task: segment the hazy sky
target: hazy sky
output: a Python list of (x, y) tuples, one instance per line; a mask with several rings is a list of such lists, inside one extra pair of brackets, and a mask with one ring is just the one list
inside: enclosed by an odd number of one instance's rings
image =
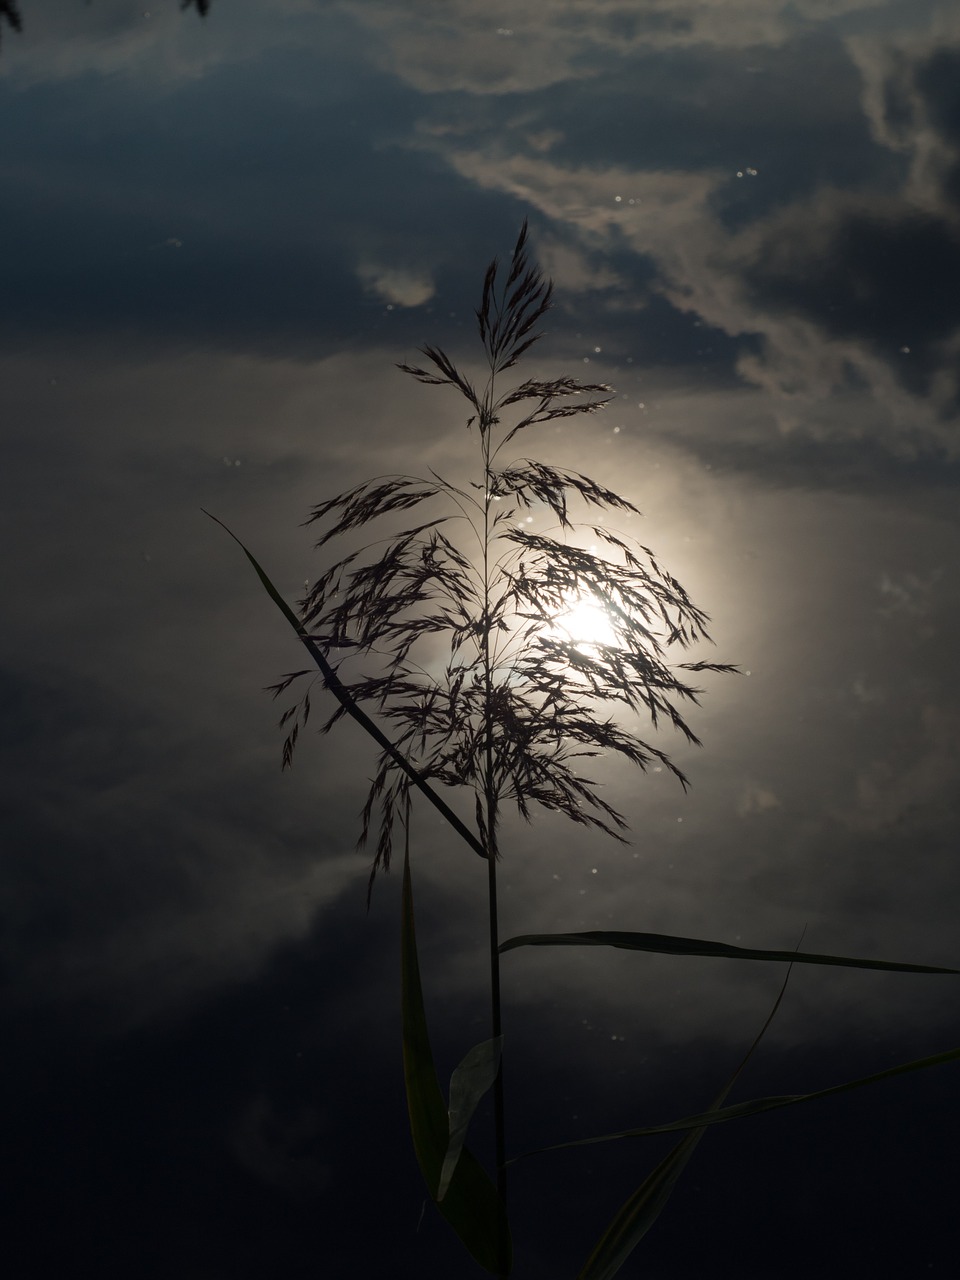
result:
[[(22, 32), (0, 19), (3, 463), (0, 473), (5, 619), (0, 641), (3, 957), (21, 1222), (46, 1225), (18, 1275), (53, 1276), (79, 1255), (104, 1277), (316, 1275), (318, 1228), (336, 1274), (473, 1275), (432, 1216), (416, 1234), (422, 1190), (405, 1134), (396, 1019), (397, 877), (382, 881), (365, 915), (366, 858), (352, 848), (375, 751), (354, 728), (301, 741), (294, 770), (280, 774), (279, 710), (261, 690), (304, 661), (239, 551), (200, 511), (210, 509), (250, 545), (291, 601), (324, 565), (302, 523), (313, 504), (372, 474), (469, 466), (471, 443), (456, 396), (406, 380), (394, 367), (430, 341), (477, 369), (474, 311), (487, 261), (508, 254), (523, 218), (557, 293), (544, 341), (527, 358), (527, 376), (572, 374), (616, 388), (606, 413), (527, 440), (531, 455), (583, 470), (632, 499), (645, 515), (622, 526), (648, 544), (712, 617), (713, 658), (740, 664), (742, 677), (711, 677), (692, 721), (703, 750), (661, 736), (694, 785), (594, 762), (607, 796), (630, 818), (633, 844), (621, 847), (550, 817), (504, 827), (502, 933), (631, 927), (761, 946), (804, 948), (956, 966), (960, 747), (957, 673), (960, 452), (960, 18), (953, 5), (859, 0), (568, 0), (561, 2), (214, 0), (205, 19), (175, 4), (21, 0)], [(811, 1113), (769, 1117), (705, 1140), (703, 1162), (626, 1275), (771, 1277), (945, 1274), (956, 1249), (948, 1155), (958, 1136), (950, 1067)], [(511, 1149), (669, 1117), (708, 1102), (764, 1018), (779, 978), (771, 967), (546, 950), (505, 956)], [(743, 1094), (803, 1091), (960, 1043), (952, 980), (810, 971), (799, 973)], [(416, 875), (427, 988), (442, 1074), (485, 1032), (484, 867), (426, 812), (417, 815)], [(622, 1145), (518, 1167), (519, 1280), (570, 1276), (654, 1153)], [(343, 1241), (334, 1226), (364, 1219), (359, 1203), (390, 1203), (379, 1224)], [(815, 1223), (844, 1241), (825, 1263)]]

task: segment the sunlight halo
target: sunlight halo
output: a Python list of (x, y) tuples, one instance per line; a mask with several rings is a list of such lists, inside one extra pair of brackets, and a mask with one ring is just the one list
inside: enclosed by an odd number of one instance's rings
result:
[(596, 647), (617, 644), (617, 636), (609, 616), (595, 597), (587, 593), (569, 592), (564, 607), (553, 619), (547, 635), (574, 645), (579, 652), (589, 656), (596, 656)]

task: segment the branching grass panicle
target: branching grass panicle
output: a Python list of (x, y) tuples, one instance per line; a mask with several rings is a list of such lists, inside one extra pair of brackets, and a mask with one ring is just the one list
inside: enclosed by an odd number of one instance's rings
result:
[[(535, 803), (620, 839), (626, 819), (601, 796), (597, 783), (579, 772), (580, 761), (610, 750), (643, 769), (656, 760), (686, 787), (687, 779), (665, 751), (615, 717), (615, 704), (657, 728), (665, 721), (691, 742), (699, 742), (681, 709), (699, 697), (688, 676), (706, 670), (731, 671), (726, 663), (669, 663), (669, 652), (708, 638), (706, 616), (647, 548), (598, 524), (575, 521), (575, 509), (640, 514), (633, 503), (585, 475), (515, 454), (520, 434), (559, 418), (597, 414), (611, 397), (610, 387), (569, 378), (529, 378), (504, 388), (500, 380), (542, 336), (538, 327), (550, 304), (552, 287), (530, 260), (525, 223), (504, 278), (496, 259), (487, 269), (476, 317), (488, 374), (479, 390), (442, 349), (424, 345), (427, 366), (398, 365), (421, 383), (453, 386), (471, 407), (466, 426), (476, 441), (475, 470), (458, 484), (438, 474), (380, 476), (316, 505), (308, 521), (323, 526), (317, 548), (416, 508), (424, 514), (418, 522), (352, 551), (325, 570), (300, 601), (300, 619), (358, 703), (368, 703), (393, 726), (393, 740), (423, 778), (474, 791), (477, 826), (486, 848), (502, 802), (512, 802), (527, 820)], [(378, 812), (378, 833), (371, 877), (390, 864), (397, 806), (403, 803), (412, 783), (386, 752), (380, 758), (362, 817), (361, 845), (366, 842)], [(610, 641), (586, 647), (551, 625), (573, 600), (589, 598), (609, 621)], [(284, 764), (288, 764), (310, 704), (306, 698), (285, 712)], [(520, 518), (525, 512), (549, 513), (555, 528), (533, 531)], [(341, 704), (322, 727), (327, 732), (346, 712)], [(603, 554), (582, 547), (580, 534), (603, 546)], [(273, 687), (278, 694), (303, 672)], [(441, 642), (446, 656), (438, 667), (436, 655)]]
[[(954, 969), (809, 953), (748, 948), (702, 939), (623, 930), (521, 935), (499, 943), (497, 900), (500, 812), (508, 802), (528, 821), (536, 805), (622, 841), (627, 820), (600, 794), (599, 782), (581, 773), (583, 763), (610, 751), (643, 770), (655, 761), (687, 788), (687, 777), (650, 736), (666, 724), (688, 742), (699, 743), (685, 716), (701, 692), (690, 680), (704, 671), (733, 672), (730, 664), (673, 659), (708, 637), (707, 618), (648, 548), (607, 527), (606, 514), (640, 515), (631, 502), (581, 473), (533, 460), (521, 448), (537, 426), (559, 419), (598, 413), (611, 397), (608, 386), (565, 377), (504, 383), (503, 377), (539, 340), (552, 289), (530, 259), (525, 223), (505, 274), (496, 260), (486, 270), (476, 318), (486, 369), (476, 386), (441, 348), (424, 346), (425, 366), (398, 366), (421, 383), (452, 387), (470, 406), (466, 425), (475, 446), (470, 470), (456, 482), (437, 473), (380, 476), (314, 506), (308, 522), (319, 527), (318, 550), (341, 541), (355, 545), (318, 576), (294, 613), (249, 550), (240, 543), (262, 584), (296, 633), (338, 706), (320, 728), (325, 733), (348, 714), (376, 741), (381, 751), (362, 815), (360, 845), (377, 829), (367, 899), (377, 872), (390, 866), (396, 828), (402, 829), (401, 976), (403, 1067), (414, 1150), (431, 1197), (477, 1262), (502, 1280), (511, 1272), (501, 1028), (500, 955), (525, 946), (588, 946), (789, 965), (823, 965), (957, 975)], [(451, 1077), (447, 1104), (438, 1081), (427, 1028), (415, 935), (410, 848), (412, 798), (424, 796), (487, 867), (491, 1020), (491, 1038), (470, 1049)], [(614, 1216), (577, 1275), (577, 1280), (611, 1280), (656, 1220), (708, 1126), (820, 1098), (960, 1059), (959, 1047), (825, 1089), (726, 1105), (726, 1099), (781, 1004), (785, 983), (749, 1052), (706, 1111), (701, 1104), (677, 1121), (556, 1144), (544, 1150), (680, 1131), (679, 1143), (646, 1176)], [(477, 1104), (493, 1088), (496, 1185), (463, 1143)], [(288, 767), (311, 712), (310, 689), (283, 712), (283, 766)], [(471, 792), (474, 830), (446, 803), (437, 788)], [(299, 669), (270, 687), (276, 698), (312, 672)], [(583, 636), (576, 621), (580, 609), (602, 618), (602, 626)]]

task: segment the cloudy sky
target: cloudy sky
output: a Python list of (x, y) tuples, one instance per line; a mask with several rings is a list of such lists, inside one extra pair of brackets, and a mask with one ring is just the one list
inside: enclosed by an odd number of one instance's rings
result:
[[(301, 740), (293, 770), (281, 773), (277, 708), (262, 688), (303, 664), (297, 643), (208, 509), (245, 539), (291, 601), (325, 565), (303, 523), (312, 505), (374, 474), (468, 467), (471, 443), (456, 396), (406, 380), (394, 367), (431, 341), (479, 371), (473, 311), (489, 258), (508, 255), (523, 218), (557, 293), (544, 339), (527, 359), (527, 376), (576, 376), (615, 387), (605, 414), (549, 426), (526, 446), (535, 457), (588, 472), (643, 510), (622, 527), (651, 548), (712, 618), (710, 658), (739, 664), (741, 677), (710, 677), (691, 720), (704, 748), (659, 738), (694, 784), (595, 763), (606, 797), (629, 817), (632, 843), (620, 847), (547, 815), (503, 828), (502, 933), (630, 927), (777, 948), (838, 952), (958, 967), (960, 492), (960, 14), (945, 0), (489, 0), (213, 0), (205, 17), (170, 0), (24, 0), (0, 13), (2, 500), (5, 624), (0, 634), (3, 831), (1, 955), (21, 1276), (57, 1275), (81, 1256), (102, 1276), (216, 1280), (260, 1275), (480, 1275), (423, 1200), (404, 1119), (397, 1016), (397, 876), (379, 881), (366, 914), (367, 856), (353, 850), (375, 751), (353, 727)], [(670, 1207), (625, 1276), (945, 1275), (954, 1255), (955, 1069), (949, 1068), (709, 1135)], [(707, 1104), (756, 1032), (778, 989), (774, 967), (565, 950), (514, 951), (504, 958), (510, 1149), (667, 1119)], [(953, 979), (801, 971), (740, 1095), (805, 1091), (960, 1044)], [(415, 877), (428, 1006), (442, 1076), (485, 1033), (484, 868), (426, 812), (416, 814)], [(521, 1163), (515, 1177), (516, 1280), (572, 1278), (594, 1239), (661, 1150), (622, 1143)]]

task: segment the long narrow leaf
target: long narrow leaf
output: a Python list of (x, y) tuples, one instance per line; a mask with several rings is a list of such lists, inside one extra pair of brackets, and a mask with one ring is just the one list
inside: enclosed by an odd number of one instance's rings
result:
[(621, 1207), (578, 1274), (577, 1280), (607, 1280), (618, 1272), (643, 1237), (653, 1225), (673, 1190), (703, 1133), (701, 1129), (686, 1135)]
[(444, 1199), (460, 1157), (470, 1122), (479, 1103), (495, 1082), (499, 1067), (502, 1045), (502, 1035), (477, 1045), (470, 1049), (453, 1073), (450, 1081), (448, 1118), (449, 1138), (441, 1173), (437, 1195), (438, 1202)]
[[(578, 1280), (608, 1280), (616, 1274), (661, 1213), (705, 1131), (702, 1127), (689, 1131), (621, 1207), (579, 1274)], [(708, 1115), (721, 1106), (757, 1048), (778, 1010), (783, 999), (792, 968), (788, 970), (770, 1013), (743, 1059), (715, 1099)]]
[(427, 799), (480, 857), (486, 858), (487, 854), (482, 844), (350, 695), (320, 649), (304, 629), (303, 625), (284, 600), (264, 570), (243, 542), (217, 517), (204, 510), (204, 514), (219, 524), (240, 547), (256, 572), (263, 586), (288, 621), (322, 673), (325, 685), (334, 695), (347, 713), (353, 717), (408, 776)]
[[(447, 1113), (435, 1068), (426, 1021), (417, 952), (409, 855), (405, 852), (402, 897), (401, 958), (403, 1064), (410, 1124), (416, 1156), (432, 1199), (438, 1201), (442, 1167), (450, 1141)], [(505, 1208), (491, 1180), (467, 1148), (462, 1150), (440, 1210), (478, 1263), (497, 1277), (509, 1274), (511, 1247)]]
[(588, 1145), (628, 1138), (652, 1136), (658, 1134), (696, 1129), (839, 1094), (901, 1075), (960, 1060), (960, 1047), (891, 1067), (879, 1072), (821, 1090), (803, 1094), (771, 1096), (752, 1100), (726, 1107), (692, 1115), (661, 1125), (630, 1129), (605, 1135), (562, 1143), (528, 1152), (512, 1158), (509, 1164), (536, 1154), (575, 1146)]
[(573, 933), (518, 935), (499, 945), (501, 953), (524, 946), (605, 946), (671, 955), (685, 955), (850, 967), (863, 969), (932, 974), (958, 974), (960, 970), (949, 968), (801, 952), (744, 948), (711, 941), (651, 933), (608, 931), (590, 931)]

